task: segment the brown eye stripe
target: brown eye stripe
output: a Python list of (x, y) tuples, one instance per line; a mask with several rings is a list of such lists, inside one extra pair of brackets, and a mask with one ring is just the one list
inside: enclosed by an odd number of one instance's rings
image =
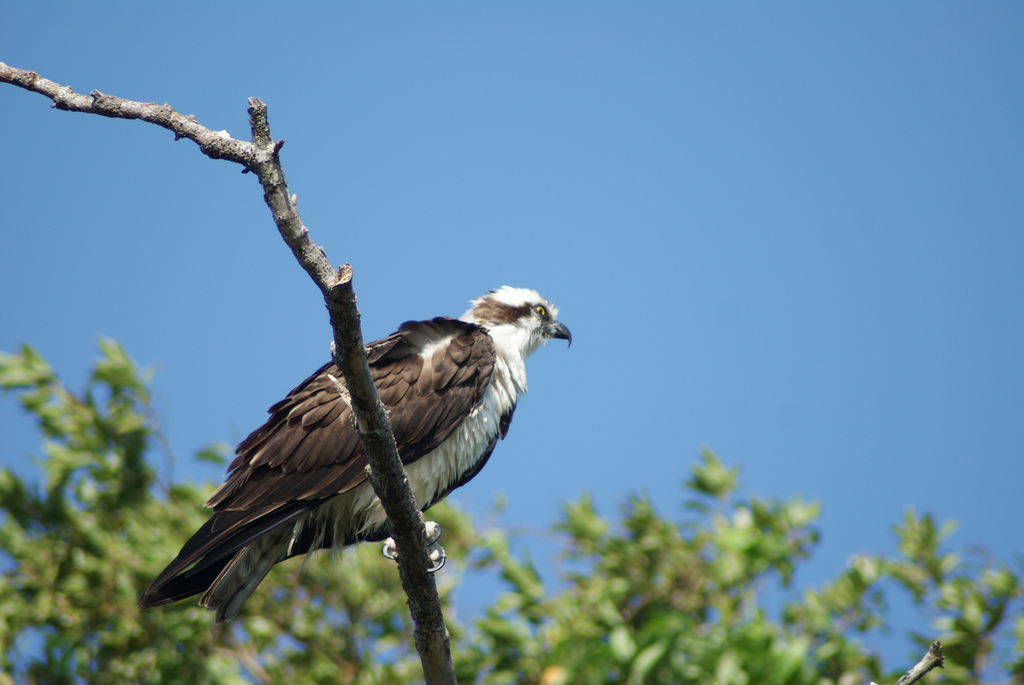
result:
[(474, 315), (477, 321), (487, 321), (495, 323), (512, 323), (530, 314), (532, 307), (528, 303), (517, 307), (513, 307), (486, 297), (484, 300), (478, 303), (474, 309)]

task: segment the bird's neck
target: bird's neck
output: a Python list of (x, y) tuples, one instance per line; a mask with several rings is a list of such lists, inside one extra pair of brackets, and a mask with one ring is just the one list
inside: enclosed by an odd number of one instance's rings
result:
[(500, 324), (493, 326), (485, 326), (494, 343), (500, 369), (499, 376), (506, 375), (504, 379), (498, 378), (510, 384), (510, 390), (517, 396), (524, 395), (527, 391), (527, 382), (524, 358), (532, 353), (536, 347), (532, 342), (528, 333), (519, 327), (507, 324)]

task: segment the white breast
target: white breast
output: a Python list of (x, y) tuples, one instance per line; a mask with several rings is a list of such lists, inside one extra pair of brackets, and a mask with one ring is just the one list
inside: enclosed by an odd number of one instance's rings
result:
[[(496, 362), (491, 381), (484, 393), (483, 403), (467, 417), (449, 438), (433, 451), (405, 468), (413, 495), (420, 506), (431, 501), (479, 463), (491, 441), (499, 434), (501, 417), (513, 409), (517, 397), (516, 388), (506, 363), (500, 357)], [(351, 525), (358, 525), (360, 531), (370, 530), (384, 523), (387, 517), (369, 482), (365, 481), (349, 492), (334, 498), (311, 514), (312, 521), (304, 521), (295, 527), (296, 537), (301, 526), (314, 522), (331, 530), (319, 530), (318, 534), (334, 538), (336, 547), (341, 547), (345, 539), (351, 539)]]

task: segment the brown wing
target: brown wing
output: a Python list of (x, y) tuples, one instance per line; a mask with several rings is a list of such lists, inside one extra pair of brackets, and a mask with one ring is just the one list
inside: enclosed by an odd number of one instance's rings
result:
[[(290, 523), (337, 493), (348, 491), (365, 480), (366, 457), (352, 421), (351, 411), (330, 376), (344, 383), (338, 368), (329, 362), (269, 409), (270, 419), (239, 444), (226, 480), (207, 503), (215, 512), (141, 597), (140, 606), (163, 604), (202, 592), (237, 551), (271, 530)], [(366, 346), (371, 373), (383, 404), (388, 407), (400, 457), (408, 465), (443, 443), (481, 401), (494, 366), (494, 347), (489, 335), (481, 327), (441, 316), (427, 321), (405, 322), (395, 334)]]
[[(226, 481), (206, 504), (216, 511), (257, 508), (300, 500), (320, 500), (351, 489), (365, 480), (366, 458), (352, 420), (351, 410), (338, 391), (334, 379), (343, 383), (338, 367), (329, 362), (270, 409), (271, 418), (239, 444)], [(406, 465), (417, 460), (441, 444), (481, 402), (494, 365), (493, 343), (482, 327), (443, 317), (403, 324), (396, 334), (368, 346), (370, 369), (381, 400), (388, 409), (400, 456)], [(423, 352), (433, 346), (429, 359)]]

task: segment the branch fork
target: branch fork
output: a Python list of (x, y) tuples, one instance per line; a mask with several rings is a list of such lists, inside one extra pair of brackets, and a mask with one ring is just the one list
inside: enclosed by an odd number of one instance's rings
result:
[(344, 264), (335, 270), (323, 250), (310, 237), (299, 216), (294, 195), (289, 193), (279, 154), (285, 141), (271, 139), (266, 105), (256, 97), (247, 100), (252, 141), (235, 140), (225, 131), (214, 131), (199, 124), (194, 116), (178, 114), (170, 105), (131, 101), (94, 90), (87, 96), (43, 78), (34, 72), (14, 68), (0, 62), (0, 80), (48, 97), (56, 109), (124, 119), (139, 119), (173, 131), (176, 140), (184, 138), (194, 141), (207, 157), (235, 162), (258, 178), (279, 231), (298, 261), (321, 290), (329, 313), (334, 337), (331, 353), (342, 372), (356, 422), (370, 466), (370, 481), (389, 518), (401, 554), (397, 555), (400, 577), (411, 607), (416, 645), (428, 684), (456, 682), (451, 661), (449, 639), (427, 553), (428, 540), (423, 516), (415, 502), (399, 457), (387, 412), (380, 401), (369, 370), (361, 333), (350, 264)]

